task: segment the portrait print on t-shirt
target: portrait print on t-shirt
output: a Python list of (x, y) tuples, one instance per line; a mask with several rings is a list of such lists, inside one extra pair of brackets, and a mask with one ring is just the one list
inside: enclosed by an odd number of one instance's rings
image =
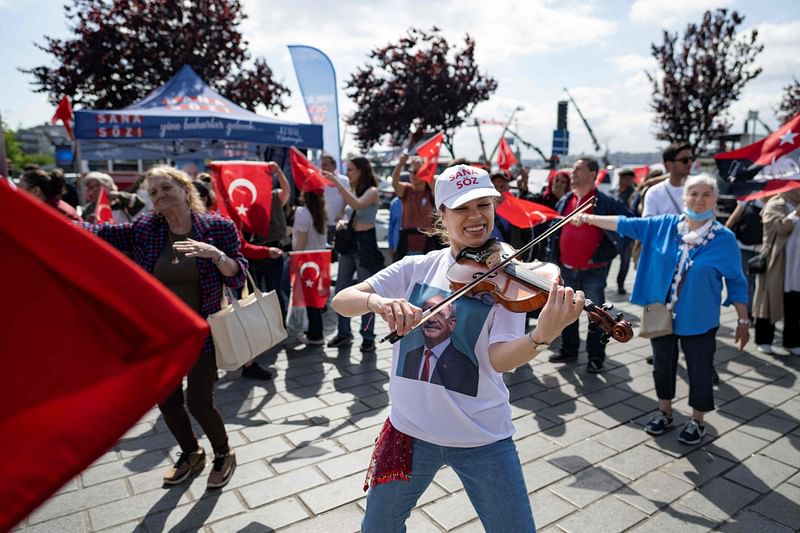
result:
[[(449, 390), (470, 396), (477, 397), (479, 376), (478, 363), (475, 354), (475, 345), (492, 306), (472, 298), (465, 297), (448, 305), (414, 331), (401, 340), (397, 370), (397, 375), (405, 378), (423, 381), (435, 386), (442, 386)], [(417, 283), (409, 298), (409, 302), (424, 309), (429, 309), (446, 298), (447, 292), (437, 288)]]

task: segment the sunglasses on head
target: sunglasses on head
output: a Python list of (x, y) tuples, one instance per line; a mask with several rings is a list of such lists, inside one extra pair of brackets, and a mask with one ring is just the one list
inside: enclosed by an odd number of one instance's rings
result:
[(694, 157), (685, 157), (681, 158), (678, 158), (673, 161), (684, 163), (682, 164), (688, 164), (694, 161), (695, 160)]

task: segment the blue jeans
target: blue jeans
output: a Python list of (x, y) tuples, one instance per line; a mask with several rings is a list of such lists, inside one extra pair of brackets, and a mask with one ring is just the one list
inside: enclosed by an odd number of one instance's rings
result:
[(618, 288), (624, 288), (625, 280), (629, 270), (632, 255), (633, 243), (629, 242), (623, 249), (619, 256), (620, 265), (617, 277), (617, 284)]
[[(584, 291), (586, 298), (599, 306), (605, 302), (604, 292), (606, 287), (606, 281), (608, 270), (608, 266), (578, 271), (562, 266), (561, 271), (564, 286), (571, 287), (576, 290)], [(580, 344), (579, 331), (579, 321), (577, 320), (562, 330), (561, 341), (561, 353), (570, 356), (577, 356)], [(601, 363), (605, 360), (605, 344), (601, 342), (602, 331), (590, 328), (587, 336), (586, 345), (589, 360)]]
[[(358, 254), (341, 254), (339, 257), (337, 278), (335, 286), (335, 290), (337, 294), (341, 291), (357, 282), (361, 282), (368, 278), (372, 273), (363, 263)], [(361, 335), (364, 341), (374, 341), (375, 337), (374, 328), (374, 313), (369, 313), (361, 316)], [(337, 315), (338, 319), (338, 335), (343, 336), (352, 336), (351, 325), (351, 318), (340, 315)], [(357, 278), (354, 282), (353, 278), (357, 273)]]
[(451, 466), (462, 482), (466, 492), (477, 513), (486, 532), (491, 533), (535, 533), (535, 526), (519, 458), (513, 440), (509, 438), (488, 445), (471, 448), (443, 447), (414, 438), (410, 481), (399, 480), (377, 485), (371, 488), (367, 496), (366, 511), (362, 524), (362, 533), (401, 533), (406, 531), (405, 522), (422, 494), (430, 484), (438, 470), (446, 465)]

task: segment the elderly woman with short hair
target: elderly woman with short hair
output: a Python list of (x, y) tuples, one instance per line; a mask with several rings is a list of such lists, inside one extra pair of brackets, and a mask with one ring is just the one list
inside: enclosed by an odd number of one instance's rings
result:
[[(148, 191), (153, 201), (154, 212), (145, 214), (131, 223), (83, 225), (120, 250), (130, 255), (134, 261), (160, 281), (185, 303), (204, 318), (219, 310), (224, 285), (236, 289), (243, 287), (247, 262), (242, 255), (236, 228), (231, 220), (205, 213), (205, 208), (188, 175), (170, 166), (156, 166), (147, 171), (145, 177)], [(211, 442), (215, 456), (208, 480), (208, 488), (217, 488), (228, 484), (236, 465), (234, 453), (230, 448), (223, 420), (213, 402), (213, 387), (217, 372), (213, 342), (209, 336), (188, 376), (187, 396), (185, 402), (182, 384), (159, 406), (168, 427), (180, 445), (181, 452), (177, 461), (164, 477), (164, 484), (176, 484), (203, 470), (206, 463), (205, 452), (194, 435), (186, 408), (191, 412)]]
[(681, 215), (673, 214), (642, 218), (588, 215), (580, 215), (575, 224), (587, 223), (642, 241), (642, 253), (631, 298), (632, 302), (643, 306), (658, 303), (665, 303), (673, 317), (673, 334), (650, 339), (654, 355), (653, 374), (660, 408), (644, 428), (651, 435), (661, 435), (672, 423), (672, 401), (674, 397), (679, 343), (685, 354), (689, 380), (689, 404), (693, 409), (692, 417), (678, 436), (679, 443), (698, 444), (705, 435), (704, 414), (714, 409), (712, 374), (717, 331), (720, 323), (721, 297), (724, 279), (728, 297), (724, 305), (734, 304), (739, 317), (734, 339), (741, 351), (749, 340), (748, 298), (747, 281), (742, 271), (735, 235), (713, 218), (719, 187), (714, 177), (704, 174), (689, 177), (684, 186), (684, 209)]
[(83, 219), (89, 222), (95, 222), (95, 209), (101, 188), (105, 189), (112, 212), (113, 222), (118, 223), (131, 222), (139, 215), (146, 206), (145, 202), (135, 193), (119, 191), (116, 184), (111, 176), (102, 172), (93, 171), (86, 174), (82, 179), (85, 204), (82, 211)]

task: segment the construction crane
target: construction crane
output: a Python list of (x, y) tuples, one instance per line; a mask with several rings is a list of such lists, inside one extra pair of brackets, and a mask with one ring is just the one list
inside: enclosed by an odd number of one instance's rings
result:
[[(576, 102), (567, 89), (568, 88), (563, 88), (564, 91), (573, 105), (578, 114), (586, 128), (594, 145), (595, 152), (601, 152), (602, 148), (595, 135), (587, 120), (581, 111)], [(606, 153), (603, 155), (604, 165), (608, 167), (608, 149), (606, 146)]]

